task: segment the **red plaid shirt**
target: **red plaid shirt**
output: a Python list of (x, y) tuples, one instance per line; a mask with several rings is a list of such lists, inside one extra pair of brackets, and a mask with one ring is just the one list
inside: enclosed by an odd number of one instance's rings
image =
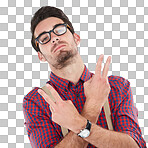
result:
[[(63, 137), (60, 126), (51, 120), (51, 112), (48, 104), (37, 91), (40, 88), (36, 87), (31, 91), (24, 97), (23, 104), (23, 109), (25, 120), (25, 124), (30, 142), (33, 148), (47, 148), (47, 147), (51, 148), (60, 142)], [(111, 89), (109, 96), (109, 102), (111, 110), (111, 114), (114, 130), (125, 133), (129, 135), (139, 144), (140, 148), (145, 148), (146, 144), (143, 138), (138, 122), (137, 115), (138, 117), (138, 112), (133, 102), (133, 97), (130, 86), (130, 82), (122, 77), (110, 75), (108, 78)], [(81, 113), (83, 106), (85, 102), (86, 98), (84, 94), (84, 90), (83, 83), (91, 78), (93, 74), (89, 72), (85, 65), (85, 68), (76, 86), (75, 84), (69, 81), (64, 79), (57, 76), (51, 72), (50, 77), (50, 81), (46, 82), (51, 84), (59, 94), (63, 100), (71, 100), (79, 112)], [(107, 128), (106, 118), (105, 117), (104, 110), (103, 107), (98, 119), (97, 124), (104, 128)], [(88, 144), (88, 148), (94, 148), (95, 146)]]

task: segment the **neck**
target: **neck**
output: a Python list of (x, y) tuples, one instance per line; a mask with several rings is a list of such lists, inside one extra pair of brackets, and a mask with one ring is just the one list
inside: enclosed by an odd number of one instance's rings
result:
[(84, 64), (80, 56), (80, 54), (74, 61), (74, 62), (67, 66), (61, 69), (60, 70), (56, 69), (50, 65), (51, 70), (56, 76), (57, 74), (57, 76), (70, 81), (74, 83), (76, 85), (80, 78), (84, 70)]

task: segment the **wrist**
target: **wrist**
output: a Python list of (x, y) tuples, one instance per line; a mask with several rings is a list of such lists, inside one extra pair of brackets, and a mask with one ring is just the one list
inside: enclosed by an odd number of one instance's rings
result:
[[(103, 105), (99, 103), (93, 102), (93, 100), (91, 101), (87, 101), (87, 99), (85, 103), (82, 111), (83, 111), (91, 115), (95, 114), (100, 114), (100, 113), (102, 109)], [(94, 114), (92, 114), (92, 113), (93, 113)]]
[(79, 119), (77, 120), (75, 126), (72, 131), (77, 134), (83, 129), (86, 127), (87, 123), (87, 119), (80, 115)]
[(88, 103), (89, 102), (85, 102), (83, 109), (81, 113), (81, 115), (85, 118), (86, 118), (92, 122), (92, 123), (96, 123), (101, 112), (102, 108), (102, 106), (92, 104), (92, 102)]
[(87, 122), (87, 124), (85, 128), (80, 131), (77, 135), (83, 138), (87, 138), (90, 134), (91, 127), (91, 123), (88, 119)]
[(102, 101), (98, 101), (101, 99), (99, 97), (98, 99), (91, 97), (93, 98), (87, 98), (86, 96), (86, 100), (84, 106), (84, 107), (89, 108), (93, 107), (95, 109), (96, 107), (97, 111), (99, 108), (101, 110), (104, 104)]

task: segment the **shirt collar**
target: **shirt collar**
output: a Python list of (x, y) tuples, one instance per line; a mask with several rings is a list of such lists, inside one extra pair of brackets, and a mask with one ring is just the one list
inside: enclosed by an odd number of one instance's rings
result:
[[(50, 80), (56, 87), (60, 89), (62, 87), (67, 88), (69, 83), (71, 82), (71, 81), (64, 79), (60, 77), (59, 77), (52, 72), (51, 72), (50, 76)], [(86, 66), (85, 64), (84, 66), (84, 70), (81, 76), (79, 81), (82, 80), (84, 82), (88, 80), (92, 77), (93, 73), (90, 72)]]

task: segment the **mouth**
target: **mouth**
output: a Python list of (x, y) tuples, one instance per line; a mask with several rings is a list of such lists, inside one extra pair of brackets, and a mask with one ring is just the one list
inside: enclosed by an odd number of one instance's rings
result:
[(58, 46), (54, 49), (54, 53), (61, 49), (65, 46), (67, 45), (60, 45)]

